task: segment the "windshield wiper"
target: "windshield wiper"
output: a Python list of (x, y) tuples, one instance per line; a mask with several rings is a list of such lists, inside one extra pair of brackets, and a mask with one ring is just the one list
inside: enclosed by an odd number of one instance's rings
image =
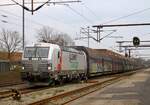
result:
[(37, 49), (36, 54), (36, 56), (38, 59), (39, 60), (43, 59), (42, 58), (39, 53)]

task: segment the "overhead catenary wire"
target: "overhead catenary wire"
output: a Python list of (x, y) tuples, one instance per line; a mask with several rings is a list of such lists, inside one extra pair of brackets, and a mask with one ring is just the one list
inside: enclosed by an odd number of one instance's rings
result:
[(0, 21), (6, 24), (9, 24), (17, 26), (22, 26), (22, 25), (9, 21), (8, 21), (1, 19)]
[[(55, 17), (50, 16), (47, 14), (41, 12), (41, 14), (45, 16), (50, 19), (54, 20), (56, 22), (63, 23), (61, 24), (68, 25), (67, 23), (64, 23), (66, 22), (62, 20)], [(69, 28), (70, 26), (73, 30), (76, 26), (72, 24), (69, 24), (70, 25)]]
[[(5, 12), (4, 11), (0, 10), (0, 14), (2, 14), (1, 17), (2, 17), (2, 19), (0, 19), (2, 23), (9, 24), (9, 25), (15, 25), (15, 26), (19, 26), (20, 27), (21, 26), (22, 27), (21, 23), (20, 23), (21, 21), (18, 21), (19, 23), (15, 22), (15, 21), (17, 21), (18, 19), (21, 19), (21, 16), (18, 16), (19, 15), (13, 14), (13, 13), (6, 11)], [(43, 24), (33, 23), (40, 26)], [(31, 29), (26, 25), (26, 28)], [(3, 14), (5, 14), (5, 17), (3, 17)], [(28, 21), (33, 21), (28, 19)], [(14, 21), (14, 20), (16, 20)], [(7, 15), (6, 14), (7, 14)], [(44, 26), (44, 25), (43, 25)]]
[[(68, 5), (66, 4), (63, 5), (69, 6), (67, 7), (69, 8), (77, 14), (81, 16), (83, 18), (89, 23), (94, 23), (82, 14), (77, 11)], [(22, 7), (22, 5), (18, 3), (14, 0), (10, 0), (12, 1), (16, 4), (4, 4), (0, 5), (1, 6), (5, 6), (18, 5)], [(85, 6), (85, 3), (84, 5), (92, 14), (96, 16), (95, 14), (89, 7)], [(25, 7), (23, 8), (29, 11), (31, 10), (27, 9), (27, 7)], [(48, 2), (44, 2), (47, 3), (52, 3), (54, 2), (46, 1)], [(38, 3), (43, 3), (41, 2), (35, 2)], [(76, 2), (74, 1), (69, 1), (72, 2)], [(77, 1), (80, 2), (82, 1)], [(29, 4), (28, 2), (27, 4)], [(63, 0), (62, 2), (63, 3)], [(64, 2), (65, 2), (65, 1), (64, 0)], [(68, 2), (68, 1), (67, 0), (67, 2)], [(57, 3), (57, 2), (56, 1), (56, 3)], [(58, 3), (59, 3), (59, 2), (58, 1)], [(60, 2), (60, 3), (61, 3), (61, 2)]]
[[(20, 16), (9, 11), (5, 10), (0, 10), (2, 12), (4, 13), (2, 14), (7, 14), (15, 17), (18, 18), (22, 19), (22, 16)], [(26, 18), (26, 20), (32, 22), (37, 25), (42, 26), (40, 25), (45, 26), (44, 24), (37, 22), (28, 18)]]
[[(86, 17), (82, 14), (77, 11), (68, 5), (66, 3), (65, 5), (74, 12), (79, 15), (83, 18), (85, 18), (83, 19), (87, 21), (87, 22), (92, 24), (93, 22)], [(17, 5), (21, 6), (21, 7), (23, 6), (14, 0), (10, 0), (12, 1)], [(26, 7), (22, 7), (25, 9), (29, 11), (31, 11)], [(45, 6), (45, 4), (46, 3), (50, 2), (50, 0), (47, 1), (47, 2), (44, 3)], [(43, 3), (42, 5), (43, 7)], [(35, 10), (36, 10), (36, 9), (35, 8)]]
[(17, 18), (11, 16), (11, 17), (7, 15), (5, 14), (7, 14), (5, 10), (5, 12), (2, 12), (0, 9), (1, 20), (0, 18), (1, 22), (2, 22), (6, 24), (14, 25), (17, 26), (21, 26), (21, 25), (13, 21), (13, 22), (7, 19), (16, 20)]
[(86, 3), (82, 3), (83, 6), (93, 15), (97, 18), (98, 17), (94, 11), (86, 5), (84, 4)]
[[(19, 18), (14, 16), (10, 16), (10, 14), (9, 14), (5, 12), (5, 13), (0, 10), (1, 17), (5, 19), (12, 19), (16, 21), (18, 20), (15, 20)], [(5, 16), (5, 17), (4, 18), (4, 16)]]
[(143, 9), (139, 11), (137, 11), (127, 15), (119, 17), (115, 19), (110, 20), (106, 22), (101, 23), (103, 24), (106, 24), (114, 22), (128, 17), (138, 14), (144, 12), (148, 10), (150, 10), (150, 8), (146, 8), (144, 9)]
[(71, 7), (69, 5), (65, 4), (66, 8), (67, 7), (80, 16), (87, 22), (91, 24), (93, 24), (93, 21), (90, 20), (82, 14)]
[[(112, 22), (117, 21), (124, 18), (134, 15), (141, 13), (150, 9), (150, 8), (146, 8), (146, 9), (141, 10), (128, 15), (120, 17), (116, 19), (114, 19), (104, 23), (102, 24), (106, 24)], [(89, 8), (85, 6), (93, 15), (95, 15), (93, 11), (92, 12), (90, 8), (89, 10)], [(100, 39), (101, 40), (113, 33), (113, 32), (105, 36)]]
[[(3, 14), (6, 14), (16, 17), (16, 20), (17, 18), (22, 19), (22, 16), (20, 16), (9, 11), (5, 10), (0, 10), (0, 12), (3, 12)], [(25, 19), (29, 22), (31, 22), (37, 25), (42, 26), (46, 26), (46, 24), (41, 23), (34, 20), (32, 20), (26, 17)], [(47, 17), (58, 22), (58, 21), (61, 22), (63, 22), (58, 19), (54, 17), (52, 17), (48, 15), (41, 12), (41, 14), (42, 14)], [(11, 16), (11, 18), (12, 18), (12, 17)], [(65, 23), (64, 22), (64, 24), (65, 24)]]
[(17, 5), (18, 5), (28, 11), (30, 11), (30, 9), (25, 6), (22, 5), (14, 0), (10, 0), (13, 2)]
[[(6, 10), (0, 10), (0, 13), (3, 15), (3, 13), (6, 17), (7, 15), (8, 20), (10, 18), (16, 21), (17, 20), (19, 19), (17, 18), (22, 19), (22, 16), (20, 16), (16, 14)], [(48, 24), (46, 24), (40, 23), (34, 20), (32, 20), (26, 17), (26, 20), (29, 22), (31, 22), (36, 25), (41, 26), (48, 26)], [(56, 21), (57, 23), (58, 21), (64, 24), (67, 24), (63, 22), (58, 19), (57, 19), (54, 17), (49, 16), (49, 15), (41, 13), (43, 14), (43, 15)], [(16, 24), (13, 24), (13, 23), (9, 21), (7, 24), (15, 25), (16, 27)], [(73, 29), (76, 27), (74, 25), (70, 27)], [(30, 29), (29, 28), (29, 27), (26, 26), (26, 28)], [(21, 24), (17, 24), (20, 26), (21, 26)], [(11, 16), (10, 17), (10, 15), (11, 15)], [(12, 16), (13, 16), (13, 17), (12, 18)], [(3, 23), (4, 23), (4, 22), (3, 21)], [(26, 25), (27, 25), (27, 24), (26, 23)], [(2, 17), (3, 17), (3, 16), (2, 16)]]
[(42, 4), (36, 8), (34, 9), (30, 9), (25, 6), (22, 5), (14, 0), (11, 0), (11, 1), (20, 6), (26, 10), (32, 12), (34, 12), (38, 10), (51, 1), (52, 0), (47, 0), (46, 2), (42, 2), (44, 3)]
[[(128, 15), (122, 16), (118, 18), (110, 20), (111, 21), (104, 22), (101, 24), (105, 24), (117, 21), (121, 19), (127, 18), (127, 17), (141, 13), (150, 9), (150, 8), (148, 8), (141, 10), (130, 14)], [(94, 15), (96, 15), (91, 9), (84, 4), (85, 7)], [(2, 4), (2, 6), (5, 5), (3, 6), (11, 5), (13, 4)], [(11, 1), (14, 1), (16, 3), (14, 0)], [(47, 2), (49, 3), (48, 0)], [(82, 2), (82, 4), (83, 4), (83, 3)], [(19, 5), (20, 5), (20, 4), (19, 3)], [(0, 4), (0, 6), (1, 6), (1, 5)], [(77, 11), (76, 10), (76, 12), (77, 12)], [(88, 20), (89, 20), (89, 19), (88, 18)]]
[[(51, 1), (47, 2), (49, 3), (56, 4), (54, 3), (58, 4), (56, 3), (60, 4), (68, 2), (66, 3), (78, 2), (82, 2), (78, 0), (79, 1), (66, 1), (58, 2), (60, 1), (56, 2), (58, 1), (54, 2), (56, 1), (52, 2)], [(45, 16), (54, 20), (57, 22), (58, 22), (58, 21), (64, 24), (67, 24), (65, 23), (61, 21), (60, 21), (61, 20), (51, 16), (48, 16), (46, 13)], [(42, 25), (43, 26), (47, 26), (45, 25), (44, 25), (38, 22), (31, 20), (28, 19), (28, 21), (30, 21), (40, 26)], [(21, 7), (21, 4), (20, 4), (15, 1), (16, 0), (12, 0), (17, 3), (13, 4), (3, 5), (0, 5), (1, 6), (5, 6), (18, 5), (19, 4)], [(43, 2), (33, 2), (39, 4), (37, 3), (41, 4), (39, 3), (45, 3)], [(32, 3), (26, 2), (24, 3), (26, 4), (30, 4)], [(72, 28), (74, 29), (75, 26), (73, 24)], [(11, 14), (15, 16), (14, 14), (10, 13)], [(19, 17), (23, 18), (20, 16), (19, 16)], [(7, 12), (8, 12), (8, 11), (7, 10)]]

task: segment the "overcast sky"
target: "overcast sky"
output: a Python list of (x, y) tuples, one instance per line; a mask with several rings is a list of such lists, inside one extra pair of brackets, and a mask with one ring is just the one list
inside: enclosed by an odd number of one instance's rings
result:
[[(26, 43), (31, 44), (29, 43), (36, 42), (36, 30), (40, 28), (45, 25), (49, 26), (66, 33), (72, 37), (73, 39), (77, 37), (84, 36), (80, 34), (80, 28), (89, 26), (92, 27), (93, 25), (102, 24), (112, 24), (133, 23), (139, 23), (150, 22), (150, 0), (80, 0), (83, 2), (79, 3), (75, 3), (69, 4), (69, 7), (65, 5), (54, 5), (52, 4), (48, 5), (50, 6), (46, 5), (44, 7), (37, 11), (36, 11), (32, 16), (30, 12), (26, 11), (25, 16), (26, 17), (25, 22), (25, 33)], [(118, 50), (117, 45), (115, 42), (118, 40), (132, 40), (133, 36), (137, 36), (142, 40), (149, 40), (150, 38), (150, 26), (140, 26), (138, 27), (120, 27), (108, 28), (104, 28), (104, 30), (117, 30), (116, 32), (111, 35), (114, 36), (123, 36), (123, 38), (121, 39), (117, 39), (107, 38), (101, 41), (101, 43), (98, 43), (90, 39), (90, 47), (93, 48), (107, 48), (113, 50)], [(15, 30), (19, 31), (21, 35), (22, 33), (22, 10), (20, 6), (0, 6), (0, 21), (0, 28)], [(87, 46), (87, 39), (83, 40), (81, 40), (75, 41), (76, 45), (80, 45)], [(11, 0), (0, 0), (0, 4), (13, 3)], [(137, 13), (133, 15), (125, 18), (119, 19), (118, 18), (132, 14), (133, 13)], [(101, 34), (103, 37), (111, 32), (106, 32)], [(134, 53), (139, 53), (143, 54), (143, 51), (134, 51)], [(14, 0), (21, 4), (23, 0)], [(144, 50), (144, 54), (149, 54), (149, 50), (145, 51)], [(9, 23), (5, 23), (1, 22), (3, 20), (4, 20), (8, 22)], [(48, 0), (35, 0), (38, 1), (42, 1), (44, 2)], [(40, 4), (38, 5), (34, 5), (34, 8), (38, 7)], [(25, 5), (29, 8), (31, 8), (31, 5)], [(53, 1), (64, 1), (62, 0), (50, 0)], [(31, 0), (24, 0), (27, 2), (31, 2)], [(109, 22), (112, 20), (117, 20), (115, 21)], [(1, 16), (4, 15), (8, 17)]]

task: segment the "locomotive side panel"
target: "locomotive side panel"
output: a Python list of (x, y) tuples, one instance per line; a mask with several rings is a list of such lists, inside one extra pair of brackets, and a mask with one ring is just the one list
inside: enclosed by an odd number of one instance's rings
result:
[(78, 53), (72, 52), (62, 51), (62, 70), (71, 70), (69, 71), (74, 70), (86, 70), (86, 58), (84, 54), (82, 53)]

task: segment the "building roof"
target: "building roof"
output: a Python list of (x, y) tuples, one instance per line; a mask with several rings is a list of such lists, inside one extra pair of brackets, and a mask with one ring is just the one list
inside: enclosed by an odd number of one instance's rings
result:
[(10, 58), (8, 57), (8, 53), (6, 52), (0, 52), (0, 59), (1, 61), (4, 60), (19, 61), (21, 61), (22, 57), (22, 53), (18, 52), (15, 52), (10, 54)]

